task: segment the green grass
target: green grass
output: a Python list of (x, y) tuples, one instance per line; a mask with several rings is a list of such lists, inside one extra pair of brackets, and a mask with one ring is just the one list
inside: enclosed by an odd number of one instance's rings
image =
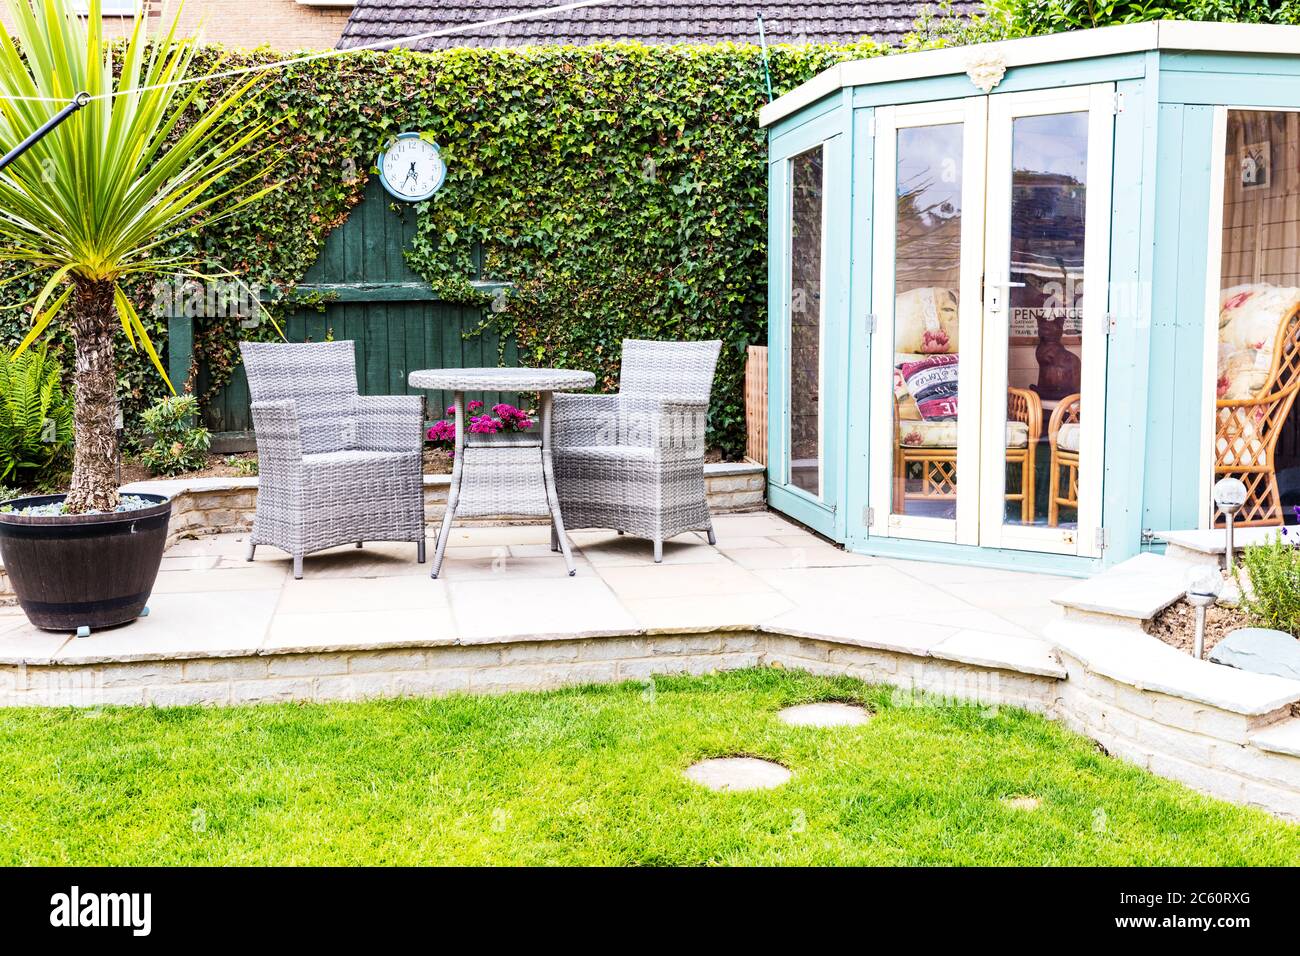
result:
[[(0, 864), (428, 863), (551, 864), (1294, 864), (1300, 861), (1300, 830), (1258, 812), (1211, 800), (1103, 755), (1091, 742), (1038, 717), (1014, 709), (922, 705), (860, 682), (774, 670), (535, 694), (327, 705), (281, 705), (223, 709), (8, 710), (0, 718)], [(775, 759), (795, 771), (792, 782), (773, 792), (714, 794), (685, 781), (681, 771), (697, 758), (746, 753)], [(822, 699), (859, 700), (876, 711), (871, 723), (857, 728), (787, 728), (773, 717), (781, 706)], [(1013, 809), (1003, 801), (1016, 795), (1037, 797), (1038, 809)]]

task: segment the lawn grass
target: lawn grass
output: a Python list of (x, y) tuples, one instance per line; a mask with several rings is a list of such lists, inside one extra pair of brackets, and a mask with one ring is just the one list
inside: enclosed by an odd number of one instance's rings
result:
[[(1039, 717), (1013, 709), (931, 705), (855, 681), (764, 668), (711, 676), (531, 694), (318, 705), (269, 705), (222, 709), (6, 710), (0, 718), (0, 863), (12, 864), (1100, 864), (1295, 864), (1300, 862), (1300, 830), (1259, 812), (1211, 800), (1104, 755), (1089, 741)], [(772, 792), (717, 794), (687, 782), (681, 771), (699, 757), (750, 753), (779, 761), (795, 771), (793, 781)], [(786, 727), (773, 716), (784, 705), (825, 699), (858, 700), (876, 712), (866, 726), (824, 729)], [(1042, 801), (1036, 809), (1016, 809), (1005, 802), (1021, 795)]]

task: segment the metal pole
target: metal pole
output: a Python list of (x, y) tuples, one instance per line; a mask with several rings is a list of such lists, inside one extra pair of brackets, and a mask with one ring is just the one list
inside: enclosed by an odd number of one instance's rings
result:
[(1225, 511), (1226, 525), (1226, 568), (1230, 575), (1234, 568), (1234, 519), (1235, 511)]
[(769, 102), (773, 101), (773, 94), (768, 53), (765, 37), (764, 25), (761, 13), (756, 15), (762, 53), (767, 95)]
[(83, 91), (75, 96), (69, 103), (0, 159), (0, 170), (2, 170), (18, 158), (75, 112), (87, 105), (91, 99), (90, 95)]

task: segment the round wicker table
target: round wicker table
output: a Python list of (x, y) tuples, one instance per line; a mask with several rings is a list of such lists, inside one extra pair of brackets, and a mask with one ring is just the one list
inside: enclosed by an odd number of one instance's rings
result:
[[(465, 368), (412, 371), (408, 380), (412, 388), (452, 391), (455, 417), (455, 454), (445, 513), (436, 544), (431, 576), (438, 578), (453, 517), (549, 516), (570, 576), (575, 575), (575, 564), (565, 531), (554, 484), (551, 450), (551, 412), (553, 391), (590, 388), (596, 383), (593, 372), (537, 368)], [(539, 396), (539, 420), (536, 428), (522, 433), (476, 434), (467, 431), (465, 393), (487, 391), (536, 392)]]

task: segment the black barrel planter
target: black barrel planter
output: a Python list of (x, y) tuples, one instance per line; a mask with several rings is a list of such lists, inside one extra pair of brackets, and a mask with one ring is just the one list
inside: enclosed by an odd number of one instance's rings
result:
[(26, 516), (16, 513), (17, 509), (60, 502), (64, 495), (27, 497), (3, 502), (16, 510), (0, 513), (0, 556), (24, 612), (33, 624), (45, 630), (70, 631), (108, 627), (127, 623), (139, 617), (153, 589), (166, 541), (172, 502), (161, 495), (137, 495), (156, 504), (130, 511), (99, 514)]

